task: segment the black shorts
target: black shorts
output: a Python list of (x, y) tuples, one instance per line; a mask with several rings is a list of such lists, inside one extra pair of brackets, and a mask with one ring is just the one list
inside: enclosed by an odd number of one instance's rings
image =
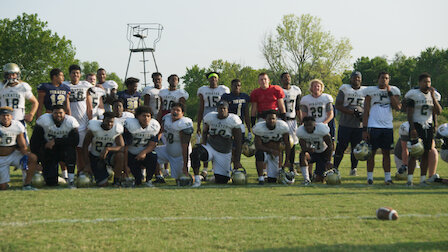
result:
[(351, 144), (351, 148), (354, 149), (356, 145), (360, 143), (362, 140), (362, 128), (354, 128), (342, 126), (339, 126), (338, 131), (337, 144), (336, 149), (336, 153), (340, 152), (343, 153), (346, 149), (347, 148), (349, 143)]
[(373, 150), (380, 148), (383, 150), (389, 150), (393, 149), (394, 145), (393, 134), (393, 129), (381, 128), (368, 128), (369, 136), (369, 142), (371, 145)]
[(316, 168), (314, 173), (318, 175), (323, 176), (324, 173), (326, 169), (326, 163), (330, 160), (327, 160), (325, 153), (325, 151), (321, 153), (312, 153), (310, 154), (311, 158), (308, 162), (309, 164), (314, 163), (316, 163)]
[(215, 178), (215, 183), (218, 184), (227, 184), (230, 179), (230, 177), (225, 176), (217, 174), (214, 174)]
[(430, 150), (432, 147), (432, 142), (434, 137), (434, 133), (432, 124), (429, 125), (431, 126), (427, 129), (423, 129), (422, 125), (418, 123), (414, 123), (414, 126), (418, 134), (419, 138), (421, 138), (423, 142), (424, 148), (426, 150)]

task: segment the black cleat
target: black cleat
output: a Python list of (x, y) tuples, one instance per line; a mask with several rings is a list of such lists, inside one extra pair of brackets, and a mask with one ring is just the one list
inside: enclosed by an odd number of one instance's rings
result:
[(152, 182), (156, 184), (157, 183), (162, 184), (166, 183), (165, 179), (162, 177), (156, 177), (154, 181)]

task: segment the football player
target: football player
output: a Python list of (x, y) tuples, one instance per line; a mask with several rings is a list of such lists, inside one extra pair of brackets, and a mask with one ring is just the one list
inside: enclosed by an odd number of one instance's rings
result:
[(96, 86), (96, 76), (94, 73), (90, 73), (86, 75), (86, 81), (92, 84), (92, 86), (89, 90), (90, 95), (92, 102), (91, 100), (92, 106), (92, 119), (96, 120), (101, 115), (104, 113), (104, 109), (103, 98), (106, 94), (104, 89), (98, 86)]
[(284, 99), (285, 95), (282, 88), (279, 86), (270, 84), (270, 79), (266, 73), (260, 73), (258, 76), (258, 82), (261, 87), (252, 91), (250, 95), (251, 107), (251, 123), (252, 127), (255, 125), (257, 118), (264, 120), (266, 111), (274, 110), (278, 111), (281, 119), (285, 119), (286, 112), (285, 108)]
[(162, 74), (158, 72), (154, 72), (152, 75), (152, 80), (154, 84), (154, 88), (149, 86), (144, 88), (142, 92), (142, 94), (144, 98), (144, 105), (149, 106), (150, 106), (153, 113), (153, 118), (158, 118), (159, 108), (160, 110), (161, 104), (159, 94), (160, 91), (162, 87)]
[(107, 95), (103, 96), (103, 100), (105, 111), (112, 111), (112, 102), (117, 98), (116, 96), (118, 85), (115, 81), (111, 80), (106, 80), (107, 77), (106, 70), (100, 67), (97, 71), (97, 82), (98, 80), (97, 86), (103, 88), (106, 94)]
[[(197, 95), (199, 98), (199, 109), (198, 113), (197, 134), (197, 142), (201, 142), (201, 124), (204, 118), (208, 113), (212, 112), (217, 111), (217, 102), (221, 100), (222, 95), (226, 93), (230, 93), (230, 89), (224, 85), (218, 85), (219, 79), (219, 73), (215, 72), (206, 73), (206, 77), (209, 83), (209, 86), (204, 86), (200, 87), (197, 91)], [(206, 178), (208, 170), (208, 163), (204, 161), (204, 166), (201, 175)]]
[(81, 69), (79, 65), (71, 65), (69, 68), (70, 82), (64, 82), (70, 89), (70, 96), (69, 94), (71, 116), (72, 116), (77, 120), (79, 124), (78, 129), (79, 137), (80, 137), (78, 145), (76, 149), (77, 155), (77, 161), (78, 173), (82, 170), (85, 164), (81, 147), (87, 130), (87, 126), (88, 122), (92, 119), (92, 100), (88, 91), (92, 86), (89, 82), (80, 80), (81, 74)]
[(21, 167), (23, 175), (23, 190), (37, 190), (31, 186), (31, 181), (37, 167), (37, 156), (28, 152), (24, 134), (26, 130), (24, 126), (19, 121), (11, 119), (14, 112), (11, 107), (0, 107), (0, 190), (4, 190), (8, 189), (8, 183), (10, 180), (10, 166)]
[(99, 187), (107, 186), (109, 175), (106, 166), (109, 165), (113, 167), (114, 173), (114, 183), (121, 180), (121, 176), (124, 166), (124, 141), (122, 135), (124, 129), (122, 124), (115, 122), (115, 114), (111, 112), (105, 112), (103, 121), (95, 120), (89, 121), (88, 128), (83, 144), (83, 150), (86, 163), (85, 171), (91, 174), (93, 173), (96, 183)]
[(361, 86), (362, 82), (362, 74), (358, 71), (353, 71), (350, 78), (350, 84), (344, 84), (340, 86), (336, 101), (336, 109), (341, 112), (341, 115), (339, 121), (337, 144), (334, 157), (334, 165), (337, 170), (343, 158), (343, 155), (350, 142), (351, 148), (351, 168), (350, 175), (355, 176), (357, 175), (357, 169), (358, 161), (354, 156), (353, 151), (356, 145), (362, 141), (362, 118), (364, 103), (364, 96), (363, 91), (365, 87)]
[(126, 90), (121, 91), (117, 93), (118, 98), (123, 100), (124, 110), (128, 112), (134, 113), (136, 109), (140, 105), (140, 101), (141, 93), (137, 91), (138, 86), (139, 82), (139, 79), (131, 77), (126, 79), (125, 84), (127, 88)]
[(314, 116), (307, 116), (303, 118), (303, 124), (297, 130), (297, 134), (301, 148), (300, 157), (300, 165), (302, 174), (304, 177), (304, 185), (308, 185), (310, 183), (309, 172), (309, 165), (316, 162), (316, 167), (314, 174), (313, 182), (323, 182), (324, 178), (324, 172), (332, 167), (331, 158), (333, 150), (333, 146), (330, 134), (330, 128), (325, 123), (317, 123)]
[(127, 160), (127, 165), (130, 169), (135, 179), (135, 183), (137, 186), (142, 184), (142, 168), (146, 169), (146, 182), (144, 185), (147, 187), (153, 187), (151, 180), (155, 171), (157, 160), (157, 153), (154, 151), (158, 141), (158, 135), (160, 131), (160, 125), (157, 120), (152, 119), (151, 110), (150, 106), (141, 106), (136, 109), (136, 118), (130, 118), (126, 119), (124, 136), (126, 144), (126, 152), (128, 153)]
[(301, 96), (302, 93), (300, 88), (295, 85), (291, 85), (291, 77), (289, 73), (285, 72), (281, 76), (281, 81), (283, 89), (285, 95), (284, 99), (286, 114), (285, 120), (290, 130), (289, 134), (293, 141), (293, 145), (291, 146), (290, 161), (291, 164), (294, 164), (295, 158), (295, 147), (298, 143), (298, 139), (296, 134), (297, 126), (297, 117), (300, 123), (301, 116), (301, 112), (299, 108)]
[(79, 135), (78, 131), (79, 123), (74, 117), (66, 114), (63, 105), (53, 105), (51, 114), (47, 113), (41, 116), (36, 120), (36, 124), (30, 141), (30, 147), (32, 152), (38, 156), (43, 168), (43, 174), (46, 184), (50, 186), (54, 186), (58, 185), (58, 163), (62, 161), (68, 170), (68, 184), (69, 188), (75, 188), (74, 181), (74, 174), (76, 162), (76, 147), (79, 142)]
[(178, 89), (179, 78), (177, 75), (173, 74), (168, 77), (169, 88), (160, 90), (159, 94), (161, 105), (161, 113), (158, 114), (158, 121), (161, 122), (162, 117), (170, 112), (173, 103), (181, 103), (185, 105), (186, 104), (186, 100), (189, 98), (189, 94), (184, 90)]
[(116, 121), (124, 126), (125, 120), (128, 118), (135, 118), (135, 115), (132, 113), (125, 111), (124, 112), (123, 100), (119, 99), (117, 99), (112, 102), (112, 104), (113, 112), (116, 118), (115, 119)]
[(305, 116), (310, 116), (314, 117), (317, 123), (323, 123), (328, 125), (334, 116), (333, 106), (332, 105), (333, 101), (333, 97), (329, 94), (323, 93), (324, 89), (324, 85), (322, 81), (318, 79), (314, 79), (310, 81), (310, 86), (309, 90), (311, 93), (301, 98), (300, 102), (300, 106), (302, 121)]
[(67, 115), (71, 115), (69, 100), (70, 91), (70, 87), (64, 84), (64, 75), (61, 69), (55, 68), (50, 71), (50, 75), (51, 83), (44, 83), (40, 84), (37, 88), (39, 105), (38, 106), (37, 113), (36, 117), (39, 118), (42, 114), (42, 108), (45, 107), (47, 113), (52, 113), (53, 106), (58, 105), (62, 105), (64, 108)]
[(199, 187), (201, 184), (201, 180), (199, 174), (200, 161), (212, 161), (215, 178), (215, 182), (219, 184), (226, 184), (230, 180), (232, 153), (232, 142), (235, 141), (235, 156), (233, 157), (234, 169), (242, 168), (240, 161), (241, 153), (241, 119), (236, 115), (228, 112), (229, 105), (227, 101), (219, 101), (217, 104), (217, 112), (209, 112), (204, 118), (204, 125), (202, 137), (202, 143), (198, 144), (194, 147), (190, 156), (194, 173), (195, 174), (193, 187)]
[[(407, 112), (407, 117), (409, 124), (409, 133), (412, 144), (416, 142), (418, 138), (422, 139), (424, 147), (424, 151), (421, 162), (421, 170), (420, 183), (424, 184), (426, 179), (426, 175), (429, 163), (428, 156), (429, 151), (433, 148), (433, 138), (435, 130), (433, 124), (433, 114), (438, 115), (441, 113), (442, 108), (439, 103), (441, 96), (431, 85), (431, 77), (428, 73), (424, 73), (419, 76), (419, 89), (412, 89), (405, 94)], [(412, 187), (413, 175), (416, 163), (416, 158), (411, 156), (409, 159), (408, 170), (408, 178), (407, 185)], [(433, 163), (436, 161), (432, 160), (430, 161)]]
[(193, 122), (189, 117), (184, 117), (185, 107), (182, 103), (174, 103), (169, 114), (165, 115), (162, 119), (162, 131), (165, 137), (166, 141), (165, 145), (156, 147), (156, 151), (159, 164), (170, 163), (171, 169), (171, 176), (177, 180), (183, 175), (188, 176), (188, 170), (190, 166), (189, 157), (191, 150), (190, 142), (191, 136), (194, 131), (193, 126)]
[[(13, 111), (12, 115), (14, 120), (20, 121), (26, 128), (26, 124), (32, 121), (35, 114), (38, 108), (38, 102), (35, 96), (33, 95), (31, 86), (27, 83), (20, 80), (20, 75), (21, 71), (17, 64), (13, 63), (9, 63), (4, 66), (3, 71), (4, 75), (4, 79), (3, 83), (0, 83), (0, 106), (6, 106), (11, 107)], [(25, 103), (27, 99), (31, 104), (31, 108), (29, 113), (25, 113)], [(25, 139), (27, 139), (26, 132), (25, 130)]]
[(282, 165), (280, 146), (280, 142), (283, 142), (285, 146), (285, 151), (286, 157), (283, 166), (291, 169), (290, 156), (289, 158), (290, 153), (289, 128), (288, 124), (282, 120), (277, 120), (277, 115), (278, 111), (274, 110), (269, 110), (264, 112), (265, 120), (257, 123), (253, 128), (253, 132), (255, 136), (255, 143), (256, 151), (255, 155), (256, 161), (256, 165), (258, 176), (258, 181), (259, 185), (263, 185), (265, 181), (265, 177), (263, 175), (263, 171), (266, 163), (267, 169), (267, 177), (269, 183), (275, 183), (277, 180), (279, 169)]
[(365, 96), (363, 120), (363, 139), (370, 143), (372, 150), (372, 154), (367, 161), (367, 181), (369, 185), (373, 184), (373, 173), (375, 161), (374, 158), (378, 148), (382, 149), (383, 158), (383, 162), (382, 162), (385, 175), (385, 184), (389, 185), (393, 183), (391, 178), (390, 167), (390, 151), (393, 147), (393, 120), (392, 109), (401, 110), (400, 91), (397, 87), (389, 85), (390, 77), (389, 73), (385, 72), (381, 72), (378, 76), (378, 86), (370, 86), (364, 89), (363, 92)]

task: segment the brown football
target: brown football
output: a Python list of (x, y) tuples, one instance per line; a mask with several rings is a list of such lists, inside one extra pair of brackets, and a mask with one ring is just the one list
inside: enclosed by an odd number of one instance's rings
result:
[(376, 215), (378, 219), (383, 220), (397, 220), (399, 216), (398, 215), (397, 211), (389, 207), (382, 207), (376, 210)]

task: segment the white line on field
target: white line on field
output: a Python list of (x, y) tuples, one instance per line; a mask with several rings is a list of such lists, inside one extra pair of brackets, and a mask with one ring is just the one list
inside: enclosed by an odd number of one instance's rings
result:
[[(64, 219), (42, 220), (34, 220), (22, 222), (0, 222), (0, 226), (26, 226), (39, 224), (62, 223), (90, 223), (113, 222), (117, 222), (154, 221), (175, 221), (186, 220), (205, 221), (228, 220), (265, 220), (269, 219), (290, 220), (323, 220), (346, 219), (375, 219), (374, 216), (327, 216), (329, 217), (321, 216), (312, 217), (314, 216), (234, 216), (212, 217), (190, 216), (186, 216), (178, 217), (172, 216), (170, 217), (145, 217), (123, 218), (108, 218), (86, 219)], [(448, 217), (448, 213), (441, 213), (439, 214), (408, 214), (400, 215), (401, 218), (405, 217), (414, 218), (433, 218)]]

